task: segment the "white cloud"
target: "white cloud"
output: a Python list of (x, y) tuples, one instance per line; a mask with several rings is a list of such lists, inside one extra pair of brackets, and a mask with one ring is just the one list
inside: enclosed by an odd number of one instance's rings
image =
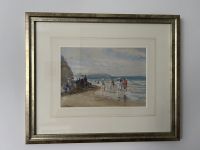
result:
[(72, 70), (75, 74), (78, 73), (88, 74), (91, 73), (107, 73), (113, 75), (145, 75), (146, 73), (146, 55), (145, 48), (93, 48), (62, 48), (61, 50), (61, 54), (62, 54), (69, 64)]

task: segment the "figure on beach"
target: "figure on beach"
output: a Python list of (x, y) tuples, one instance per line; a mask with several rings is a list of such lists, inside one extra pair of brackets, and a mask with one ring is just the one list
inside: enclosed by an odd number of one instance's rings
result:
[(101, 80), (101, 84), (102, 96), (103, 94), (104, 93), (106, 88), (105, 81), (104, 79)]
[(115, 92), (115, 83), (113, 79), (111, 79), (110, 86), (110, 92)]
[(126, 93), (128, 85), (128, 83), (127, 79), (123, 78), (125, 79), (121, 79), (121, 77), (117, 83), (117, 94), (118, 98), (122, 98), (121, 97), (125, 100), (126, 98)]
[(87, 77), (85, 74), (84, 76), (82, 75), (81, 77), (74, 79), (74, 77), (70, 78), (68, 78), (62, 89), (63, 89), (62, 91), (63, 95), (64, 93), (66, 94), (70, 94), (75, 93), (81, 90), (82, 92), (84, 89), (91, 88), (92, 84), (89, 82), (88, 81)]
[(126, 92), (127, 90), (128, 82), (126, 78), (124, 78), (123, 83), (123, 87), (125, 90)]
[(117, 97), (120, 98), (121, 88), (121, 81), (119, 79), (116, 83), (117, 87)]
[(88, 87), (88, 85), (87, 76), (85, 74), (84, 79), (84, 86), (87, 87)]

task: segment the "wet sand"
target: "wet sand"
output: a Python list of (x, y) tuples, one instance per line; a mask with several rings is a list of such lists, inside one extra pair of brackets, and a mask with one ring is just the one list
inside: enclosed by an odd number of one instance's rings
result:
[(127, 100), (121, 99), (114, 99), (107, 97), (94, 94), (101, 89), (97, 88), (95, 89), (89, 90), (84, 92), (70, 95), (65, 95), (61, 96), (61, 107), (106, 107), (117, 106), (115, 107), (124, 106), (145, 106), (145, 101), (136, 101), (125, 99)]

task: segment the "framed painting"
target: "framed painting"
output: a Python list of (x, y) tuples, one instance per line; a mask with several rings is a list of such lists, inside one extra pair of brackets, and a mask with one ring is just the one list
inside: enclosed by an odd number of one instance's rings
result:
[(180, 15), (155, 15), (121, 14), (91, 14), (69, 13), (48, 13), (28, 12), (26, 15), (26, 143), (59, 143), (82, 142), (102, 142), (145, 141), (180, 140), (180, 113), (179, 98), (180, 92), (179, 83), (180, 65), (179, 61), (180, 45)]

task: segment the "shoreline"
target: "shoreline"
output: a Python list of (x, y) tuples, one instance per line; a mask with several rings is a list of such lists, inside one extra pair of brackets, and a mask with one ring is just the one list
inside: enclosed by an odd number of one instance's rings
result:
[(61, 107), (115, 107), (121, 106), (132, 107), (137, 107), (146, 106), (145, 100), (140, 101), (136, 101), (127, 99), (126, 100), (122, 99), (116, 99), (100, 95), (96, 95), (95, 92), (101, 92), (101, 90), (99, 86), (95, 87), (97, 88), (88, 89), (84, 91), (79, 93), (73, 94), (62, 95), (61, 98)]

